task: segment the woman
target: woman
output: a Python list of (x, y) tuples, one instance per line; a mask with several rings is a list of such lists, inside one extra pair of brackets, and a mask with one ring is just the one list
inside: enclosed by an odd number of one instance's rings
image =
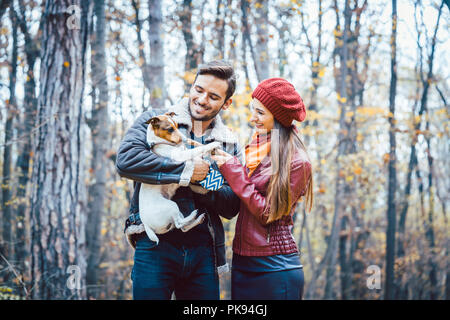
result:
[(293, 221), (292, 217), (297, 203), (302, 196), (306, 196), (306, 203), (310, 211), (312, 204), (312, 184), (311, 165), (305, 148), (294, 125), (292, 125), (293, 120), (301, 121), (305, 120), (306, 112), (302, 99), (289, 82), (280, 78), (271, 78), (260, 83), (252, 94), (252, 116), (250, 120), (255, 126), (255, 132), (250, 143), (245, 149), (246, 163), (243, 167), (238, 159), (222, 151), (218, 151), (213, 158), (216, 162), (222, 174), (241, 201), (240, 211), (236, 224), (236, 230), (233, 243), (232, 280), (232, 299), (264, 299), (268, 300), (283, 299), (302, 299), (304, 279), (297, 246), (291, 232)]

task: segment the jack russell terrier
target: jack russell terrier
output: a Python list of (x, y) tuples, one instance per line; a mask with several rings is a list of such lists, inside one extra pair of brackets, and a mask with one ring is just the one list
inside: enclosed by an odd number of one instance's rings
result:
[[(139, 195), (139, 206), (140, 218), (143, 224), (148, 237), (153, 241), (159, 244), (159, 240), (156, 234), (163, 234), (171, 230), (176, 227), (184, 232), (188, 231), (204, 221), (204, 213), (197, 217), (197, 210), (195, 210), (186, 217), (183, 216), (175, 202), (170, 200), (180, 186), (176, 183), (161, 185), (152, 185), (142, 183)], [(152, 148), (153, 152), (161, 156), (165, 156), (177, 161), (184, 162), (212, 151), (220, 146), (220, 142), (213, 142), (206, 145), (203, 145), (185, 137), (178, 129), (178, 124), (171, 118), (176, 114), (173, 112), (168, 112), (163, 115), (155, 116), (147, 121), (148, 126), (147, 131), (147, 141)], [(187, 142), (198, 147), (191, 149), (187, 149), (183, 142)]]

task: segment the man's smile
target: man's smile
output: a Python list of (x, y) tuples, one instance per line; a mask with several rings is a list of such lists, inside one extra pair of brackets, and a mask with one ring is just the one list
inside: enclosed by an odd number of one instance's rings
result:
[(196, 114), (197, 113), (204, 113), (210, 110), (210, 108), (201, 105), (196, 103), (195, 101), (193, 104)]

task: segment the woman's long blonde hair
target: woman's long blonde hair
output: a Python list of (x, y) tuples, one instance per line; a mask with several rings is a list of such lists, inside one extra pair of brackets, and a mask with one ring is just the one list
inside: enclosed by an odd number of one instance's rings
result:
[[(293, 156), (298, 149), (303, 149), (308, 156), (306, 148), (297, 132), (291, 127), (286, 128), (274, 119), (274, 127), (271, 132), (271, 157), (272, 173), (269, 181), (267, 194), (268, 200), (266, 209), (269, 209), (269, 214), (268, 223), (275, 221), (290, 213), (293, 203), (291, 197), (290, 182), (291, 164)], [(312, 171), (307, 183), (305, 207), (310, 213), (313, 202), (313, 178)]]

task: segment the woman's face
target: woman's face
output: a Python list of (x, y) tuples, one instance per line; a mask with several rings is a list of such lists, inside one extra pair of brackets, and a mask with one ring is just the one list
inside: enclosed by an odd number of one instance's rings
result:
[(274, 118), (272, 114), (261, 102), (254, 98), (253, 98), (250, 104), (250, 109), (252, 113), (251, 117), (250, 122), (254, 123), (255, 128), (257, 132), (261, 134), (268, 133), (274, 126)]

